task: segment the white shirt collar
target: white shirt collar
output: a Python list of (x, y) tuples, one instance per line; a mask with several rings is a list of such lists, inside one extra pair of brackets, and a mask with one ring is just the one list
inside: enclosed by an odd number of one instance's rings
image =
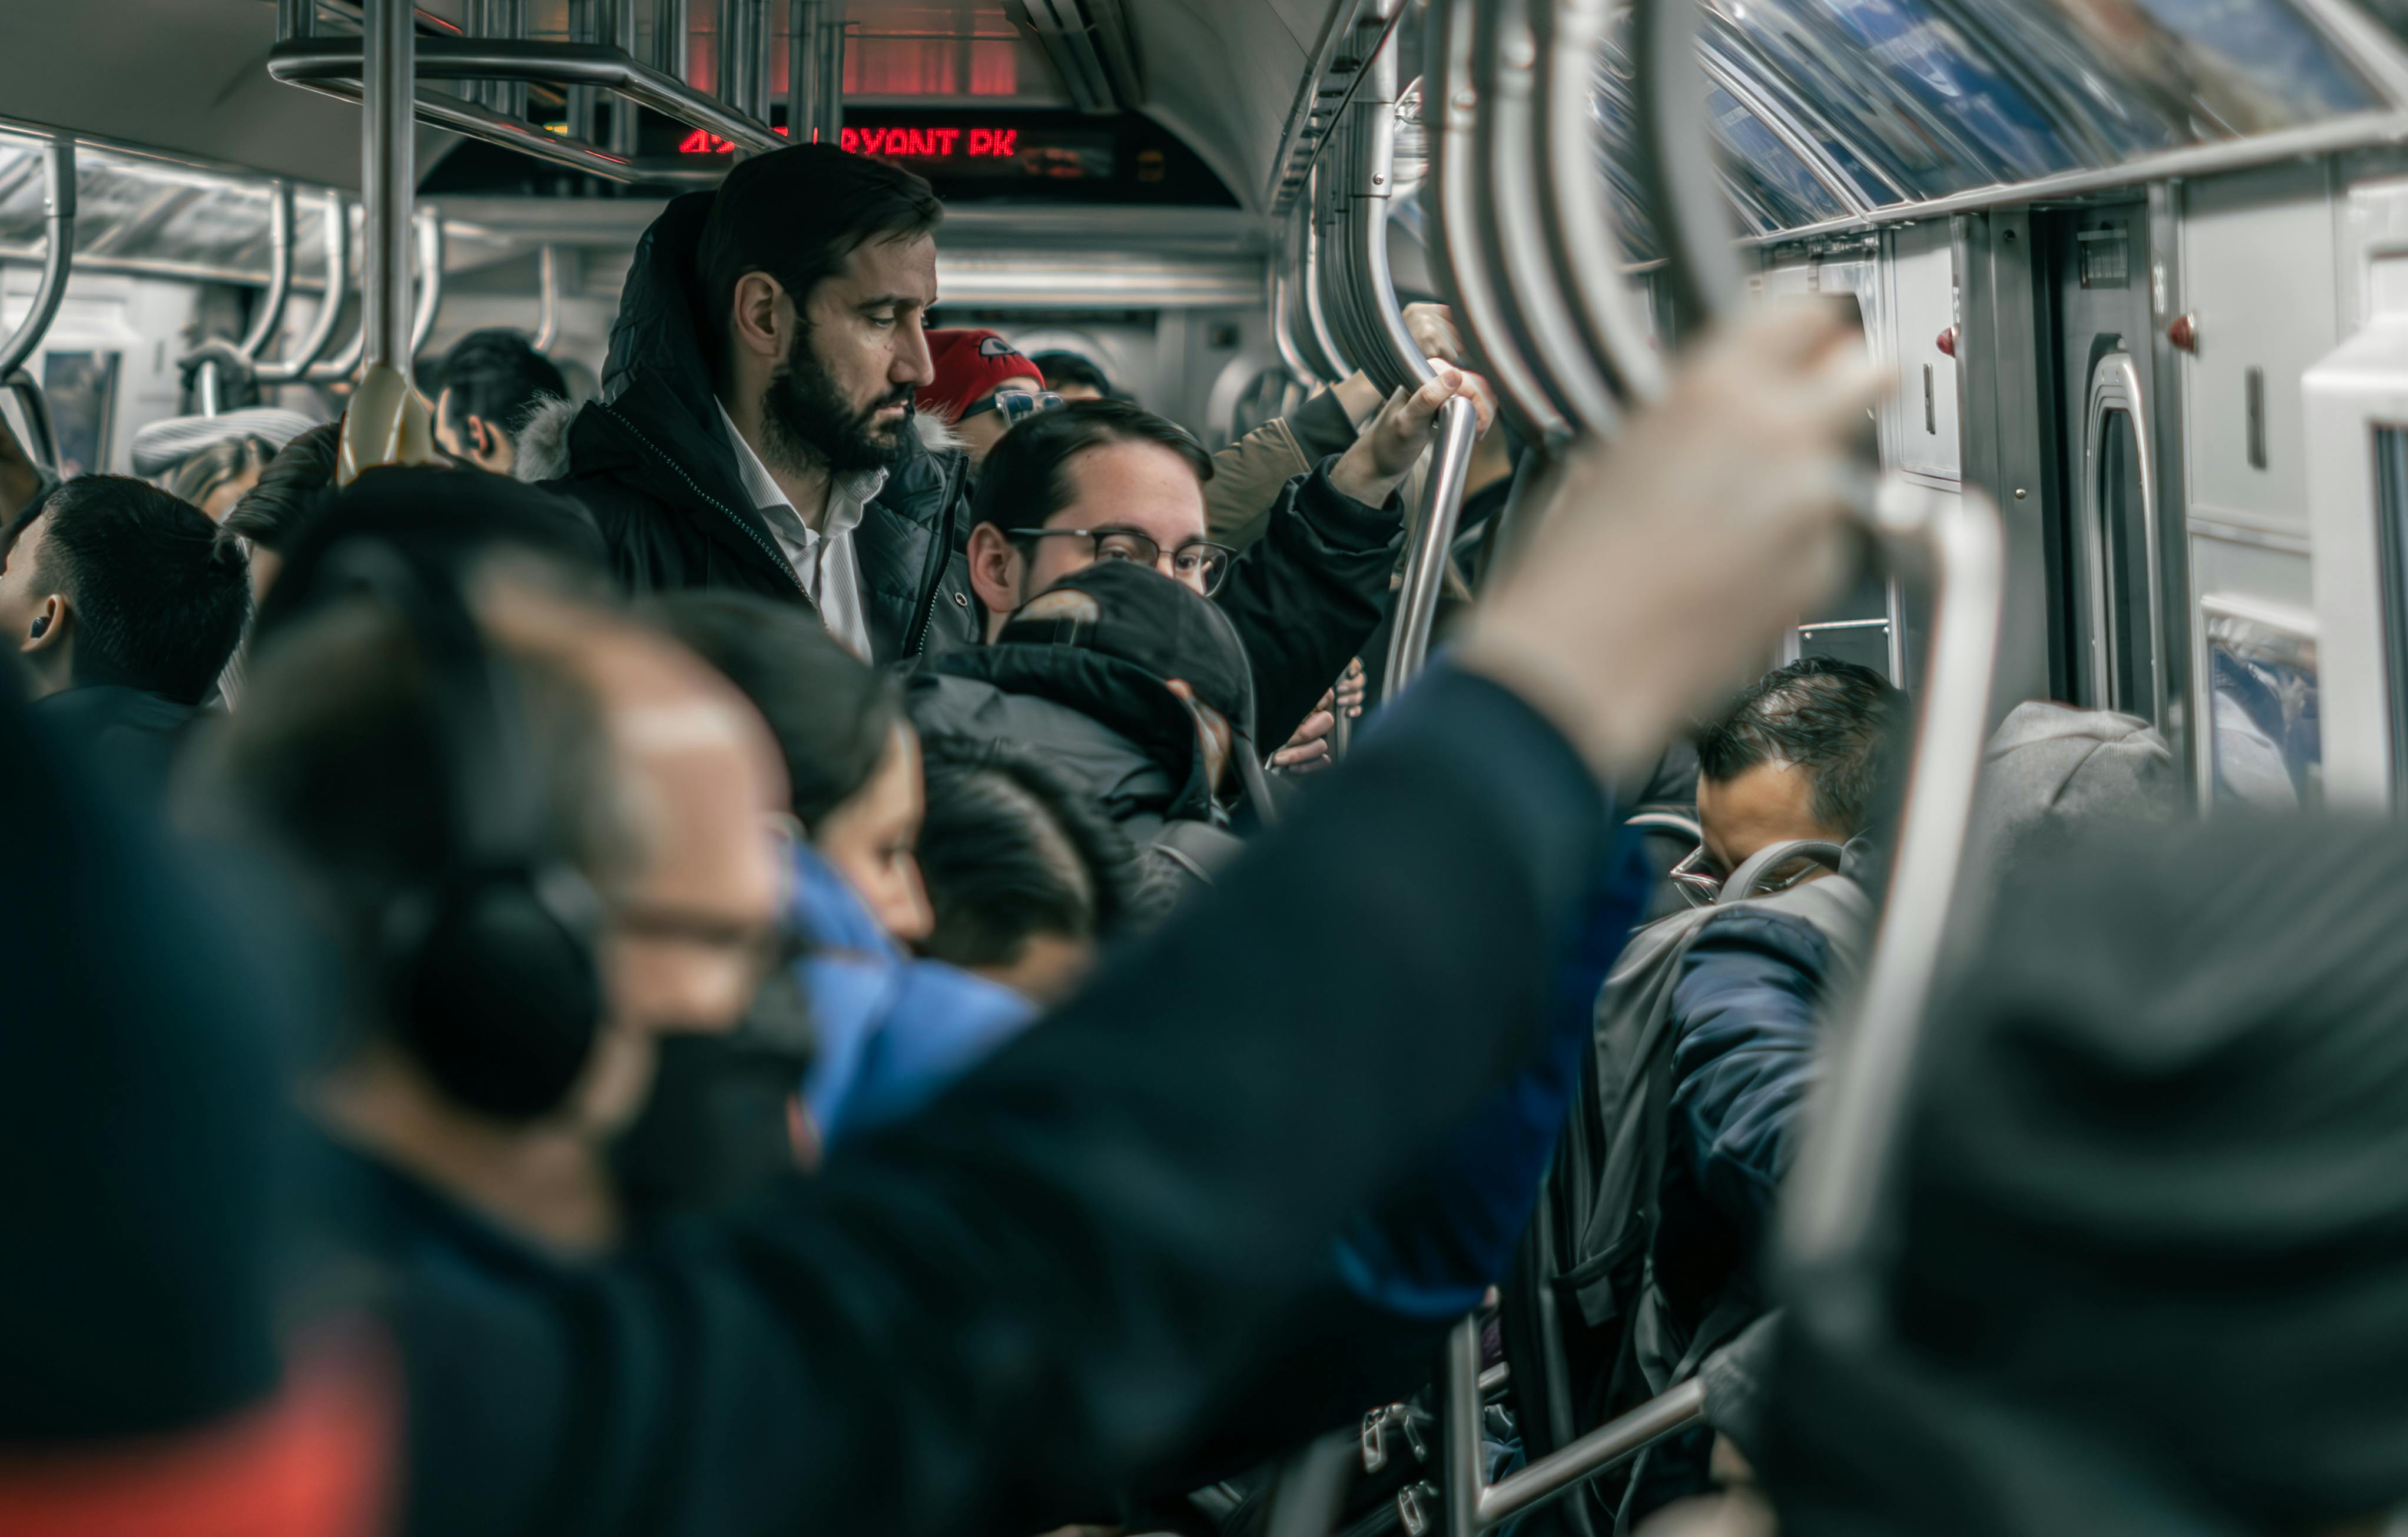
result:
[(719, 408), (728, 438), (735, 449), (738, 475), (746, 494), (756, 509), (774, 518), (776, 510), (781, 510), (798, 525), (797, 530), (807, 543), (814, 543), (821, 538), (837, 538), (853, 530), (861, 522), (867, 505), (882, 489), (889, 473), (882, 467), (833, 477), (824, 527), (815, 531), (803, 524), (797, 510), (722, 404)]

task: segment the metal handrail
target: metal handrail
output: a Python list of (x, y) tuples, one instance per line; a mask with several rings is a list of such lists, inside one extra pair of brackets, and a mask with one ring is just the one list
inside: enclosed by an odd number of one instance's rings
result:
[[(413, 305), (411, 338), (412, 352), (423, 343), (441, 297), (440, 254), (443, 249), (441, 230), (437, 229), (431, 241), (423, 225), (417, 234), (417, 249), (422, 257), (431, 248), (438, 258), (432, 266), (432, 276), (423, 268), (419, 275), (419, 288)], [(366, 355), (367, 337), (364, 324), (339, 352), (308, 367), (302, 379), (310, 383), (324, 383), (347, 381), (359, 371)], [(439, 223), (439, 216), (432, 208), (421, 210), (416, 219)]]
[[(1594, 153), (1597, 132), (1591, 103), (1592, 80), (1615, 0), (1557, 0), (1535, 11), (1538, 66), (1538, 161), (1547, 190), (1539, 206), (1549, 251), (1559, 274), (1615, 272), (1626, 257), (1618, 245), (1610, 202)], [(1651, 400), (1662, 395), (1666, 377), (1641, 307), (1627, 284), (1565, 283), (1580, 332), (1625, 400)]]
[(40, 346), (58, 312), (73, 264), (77, 202), (76, 153), (73, 134), (63, 132), (52, 136), (45, 149), (45, 217), (47, 243), (41, 276), (31, 309), (0, 349), (0, 380), (11, 377)]
[(421, 275), (408, 343), (408, 358), (413, 360), (423, 350), (437, 323), (444, 298), (444, 264), (446, 256), (446, 233), (438, 209), (422, 207), (414, 216), (417, 253)]
[[(1302, 266), (1299, 282), (1307, 327), (1315, 347), (1334, 367), (1330, 377), (1342, 381), (1357, 370), (1334, 333), (1325, 307), (1322, 272), (1324, 261), (1320, 223), (1314, 210), (1318, 199), (1310, 186), (1307, 196), (1301, 200), (1303, 212), (1302, 237), (1303, 240)], [(1316, 183), (1321, 171), (1317, 165), (1312, 174)]]
[(1289, 307), (1291, 302), (1289, 268), (1283, 261), (1273, 261), (1270, 281), (1270, 322), (1273, 345), (1284, 369), (1297, 383), (1308, 390), (1322, 381), (1307, 362), (1297, 341)]
[[(417, 39), (416, 80), (456, 79), (522, 81), (596, 88), (756, 152), (782, 148), (787, 141), (759, 119), (740, 112), (609, 44), (429, 36)], [(423, 85), (414, 92), (418, 120), (600, 177), (622, 182), (712, 182), (724, 173), (721, 167), (630, 157), (583, 140), (548, 133), (537, 124)], [(359, 37), (294, 37), (272, 48), (267, 65), (273, 79), (351, 102), (360, 101), (364, 48)]]
[(45, 395), (39, 385), (24, 368), (17, 367), (0, 379), (0, 390), (16, 396), (30, 440), (23, 444), (30, 457), (49, 477), (58, 474), (58, 455), (55, 428)]
[(1461, 511), (1465, 481), (1478, 427), (1476, 409), (1468, 398), (1457, 395), (1441, 407), (1437, 439), (1426, 478), (1422, 513), (1411, 534), (1405, 574), (1396, 596), (1390, 646), (1383, 679), (1382, 701), (1393, 700), (1422, 670), (1431, 637), (1437, 605)]
[(294, 213), (294, 190), (289, 182), (279, 178), (271, 183), (269, 229), (270, 259), (268, 280), (248, 332), (236, 344), (236, 350), (246, 362), (253, 361), (280, 329), (292, 288)]
[(1312, 309), (1307, 296), (1313, 283), (1308, 261), (1309, 249), (1308, 229), (1312, 216), (1309, 205), (1300, 199), (1289, 213), (1284, 237), (1286, 249), (1281, 268), (1285, 273), (1290, 319), (1289, 332), (1312, 375), (1333, 385), (1344, 379), (1350, 371), (1340, 366), (1340, 361), (1323, 349), (1320, 331), (1312, 324)]
[(280, 363), (253, 363), (252, 372), (256, 382), (280, 384), (303, 381), (331, 342), (349, 283), (349, 215), (339, 192), (326, 191), (322, 223), (325, 266), (321, 304), (308, 333), (296, 341), (291, 357)]
[(1387, 244), (1388, 215), (1393, 194), (1398, 101), (1402, 75), (1394, 42), (1383, 46), (1369, 63), (1353, 113), (1354, 120), (1349, 179), (1354, 205), (1350, 229), (1355, 276), (1370, 329), (1364, 363), (1368, 374), (1385, 392), (1416, 386), (1430, 378), (1431, 367), (1406, 326), (1395, 287)]
[(553, 244), (547, 242), (540, 249), (538, 254), (538, 286), (537, 324), (529, 341), (534, 352), (548, 355), (557, 341), (560, 326), (560, 285), (558, 251)]
[(1433, 101), (1440, 103), (1440, 122), (1427, 136), (1431, 158), (1429, 185), (1438, 238), (1432, 242), (1432, 266), (1477, 365), (1498, 391), (1501, 409), (1524, 441), (1540, 445), (1565, 440), (1573, 431), (1525, 360), (1499, 307), (1490, 264), (1478, 237), (1478, 205), (1484, 181), (1473, 143), (1483, 99), (1472, 75), (1472, 51), (1479, 7), (1474, 0), (1432, 0), (1426, 25), (1425, 119)]
[(1611, 380), (1584, 341), (1560, 273), (1554, 269), (1541, 204), (1536, 102), (1537, 38), (1529, 19), (1533, 0), (1501, 0), (1486, 8), (1473, 57), (1485, 101), (1472, 136), (1490, 195), (1474, 203), (1484, 253), (1499, 278), (1498, 306), (1522, 354), (1559, 411), (1591, 432), (1610, 433), (1624, 413)]

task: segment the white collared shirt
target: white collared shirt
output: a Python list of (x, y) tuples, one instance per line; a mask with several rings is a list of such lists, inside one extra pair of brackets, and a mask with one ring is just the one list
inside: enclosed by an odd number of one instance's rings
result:
[(888, 471), (879, 468), (833, 477), (823, 528), (810, 528), (722, 406), (723, 424), (735, 450), (739, 476), (746, 493), (767, 524), (781, 550), (830, 634), (867, 662), (873, 659), (853, 535), (870, 503), (883, 488)]

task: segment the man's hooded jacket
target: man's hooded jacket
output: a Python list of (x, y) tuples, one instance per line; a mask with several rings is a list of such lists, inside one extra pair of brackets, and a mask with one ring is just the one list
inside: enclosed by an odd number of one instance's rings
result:
[[(614, 574), (633, 593), (695, 587), (735, 588), (807, 603), (792, 567), (745, 490), (716, 400), (713, 372), (697, 318), (695, 257), (714, 194), (695, 192), (673, 200), (639, 240), (609, 342), (600, 398), (579, 409), (566, 431), (565, 474), (551, 485), (582, 501), (599, 526)], [(927, 450), (916, 434), (906, 434), (903, 452), (853, 535), (873, 661), (885, 663), (975, 642), (979, 627), (962, 550), (968, 536), (968, 474), (965, 454)]]

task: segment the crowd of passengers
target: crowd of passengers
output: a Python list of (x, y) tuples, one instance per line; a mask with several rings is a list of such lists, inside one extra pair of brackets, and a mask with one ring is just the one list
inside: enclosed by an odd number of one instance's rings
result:
[(1843, 1533), (2374, 1533), (2408, 1483), (2408, 960), (2390, 941), (2408, 848), (2390, 827), (2310, 819), (2184, 825), (2172, 754), (2142, 722), (2031, 702), (1999, 728), (1879, 1238), (1839, 1273), (1784, 1266), (1782, 1198), (1871, 944), (1911, 734), (1905, 697), (1872, 670), (1814, 656), (1749, 678), (1856, 559), (1856, 430), (1883, 379), (1838, 314), (1770, 308), (1689, 349), (1669, 395), (1608, 447), (1577, 447), (1508, 548), (1457, 572), (1440, 653), (1336, 758), (1381, 665), (1412, 476), (1448, 399), (1480, 409), (1470, 526), (1502, 508), (1514, 460), (1442, 308), (1408, 311), (1436, 377), (1390, 399), (1351, 379), (1215, 456), (1070, 359), (1028, 359), (990, 331), (926, 332), (942, 207), (910, 172), (817, 145), (757, 156), (667, 208), (641, 239), (595, 401), (512, 334), (476, 333), (447, 359), (430, 429), (251, 409), (150, 429), (127, 476), (50, 481), (0, 438), (0, 785), (17, 814), (0, 854), (17, 906), (0, 931), (0, 1145), (15, 1171), (0, 1270), (0, 1531), (235, 1534), (995, 1533), (1281, 1530), (1281, 1469), (1316, 1437), (1360, 1427), (1365, 1456), (1335, 1518), (1372, 1537), (1439, 1479), (1429, 1384), (1447, 1331), (1492, 1307), (1482, 1363), (1508, 1367), (1484, 1463), (1501, 1474), (1694, 1377), (1708, 1418), (1524, 1521), (1539, 1530)]

